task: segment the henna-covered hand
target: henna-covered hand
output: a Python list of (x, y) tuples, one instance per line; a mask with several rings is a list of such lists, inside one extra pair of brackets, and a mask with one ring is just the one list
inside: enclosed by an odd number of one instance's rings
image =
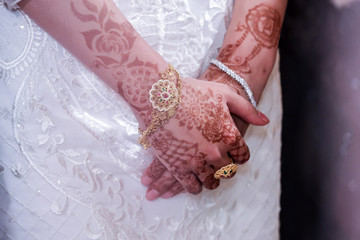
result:
[(182, 100), (174, 117), (150, 137), (153, 152), (156, 158), (144, 173), (142, 180), (143, 184), (148, 185), (147, 199), (152, 200), (160, 196), (168, 198), (184, 190), (191, 193), (196, 194), (200, 192), (203, 186), (209, 189), (214, 189), (220, 184), (213, 176), (215, 171), (233, 161), (240, 164), (246, 162), (249, 158), (249, 150), (230, 115), (230, 110), (255, 125), (264, 125), (269, 121), (255, 110), (249, 102), (231, 91), (229, 87), (221, 84), (191, 79), (183, 79)]
[[(244, 78), (250, 86), (257, 101), (259, 99), (272, 67), (265, 66), (272, 66), (274, 62), (274, 55), (279, 41), (282, 17), (278, 10), (272, 6), (262, 3), (249, 9), (246, 15), (238, 17), (232, 20), (222, 47), (217, 58), (228, 67)], [(199, 79), (226, 84), (236, 93), (248, 99), (247, 95), (241, 85), (214, 65), (210, 65)], [(245, 121), (233, 114), (233, 118), (240, 132), (244, 135), (249, 124)], [(240, 6), (237, 1), (235, 8)]]
[[(263, 125), (268, 122), (246, 100), (235, 94), (225, 85), (203, 81), (198, 81), (191, 79), (183, 79), (183, 98), (178, 108), (177, 114), (166, 124), (148, 138), (153, 145), (152, 151), (157, 159), (152, 167), (154, 172), (152, 176), (150, 186), (158, 186), (158, 194), (168, 197), (183, 190), (193, 193), (200, 193), (202, 185), (209, 188), (214, 188), (219, 184), (213, 177), (213, 172), (231, 161), (228, 151), (233, 156), (234, 160), (241, 163), (248, 159), (248, 149), (230, 116), (230, 112), (255, 125)], [(58, 1), (49, 1), (45, 0), (31, 1), (24, 0), (20, 3), (20, 7), (43, 28), (72, 53), (129, 103), (138, 119), (142, 130), (150, 124), (152, 107), (147, 96), (152, 84), (158, 80), (158, 73), (167, 67), (166, 61), (155, 51), (151, 48), (131, 26), (111, 0), (90, 1), (86, 0)], [(164, 179), (170, 179), (174, 176), (176, 180), (170, 181), (165, 183)], [(155, 179), (154, 175), (161, 176)]]
[[(265, 86), (268, 77), (273, 66), (280, 34), (281, 24), (286, 4), (286, 1), (281, 2), (279, 1), (273, 4), (259, 3), (248, 10), (241, 11), (245, 3), (236, 0), (234, 11), (241, 12), (233, 17), (231, 22), (218, 58), (223, 63), (245, 78), (253, 91), (256, 99), (259, 100), (262, 91)], [(181, 109), (176, 117), (181, 126), (186, 126), (187, 130), (198, 129), (206, 140), (212, 142), (222, 138), (227, 140), (226, 133), (217, 130), (226, 128), (230, 114), (223, 113), (222, 109), (216, 107), (216, 101), (212, 103), (213, 105), (207, 110), (198, 106), (209, 106), (205, 104), (199, 104), (200, 98), (193, 98), (189, 97), (190, 101)], [(236, 81), (214, 66), (210, 66), (199, 79), (225, 84), (230, 87), (235, 93), (247, 99), (246, 93)], [(165, 168), (158, 172), (159, 176), (150, 175), (154, 170), (152, 164), (146, 171), (142, 180), (145, 185), (149, 185), (151, 189), (160, 189), (160, 194), (163, 190), (159, 186), (162, 181), (173, 182), (175, 181)], [(232, 112), (232, 116), (240, 133), (244, 135), (249, 123), (245, 118), (240, 117), (234, 112)], [(179, 192), (178, 181), (173, 185), (169, 185), (168, 191), (162, 196), (167, 198), (172, 196)], [(245, 148), (238, 148), (238, 152), (230, 151), (233, 157), (243, 156)], [(148, 198), (153, 199), (159, 195), (159, 192), (150, 190), (147, 195)], [(201, 117), (201, 111), (209, 113), (209, 116)], [(259, 112), (260, 118), (266, 119), (266, 117)], [(160, 161), (156, 160), (153, 165), (159, 165)], [(192, 95), (198, 95), (194, 90)], [(160, 179), (153, 182), (152, 179)]]

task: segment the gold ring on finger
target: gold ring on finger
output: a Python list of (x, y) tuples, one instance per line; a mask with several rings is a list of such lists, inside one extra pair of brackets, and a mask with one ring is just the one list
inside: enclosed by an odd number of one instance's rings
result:
[(227, 179), (232, 177), (236, 174), (238, 167), (236, 164), (232, 163), (221, 168), (215, 172), (214, 177), (215, 179), (219, 179), (222, 178)]

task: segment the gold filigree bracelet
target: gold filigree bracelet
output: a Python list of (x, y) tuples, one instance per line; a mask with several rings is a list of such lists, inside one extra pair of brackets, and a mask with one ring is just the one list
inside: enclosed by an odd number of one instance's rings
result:
[(148, 142), (147, 137), (154, 133), (158, 129), (167, 122), (170, 118), (174, 116), (177, 108), (181, 100), (181, 80), (180, 76), (176, 70), (169, 64), (166, 70), (160, 73), (160, 78), (157, 82), (153, 84), (149, 92), (150, 96), (150, 101), (152, 105), (153, 109), (151, 115), (152, 117), (150, 125), (142, 132), (139, 128), (139, 133), (142, 135), (138, 141), (146, 149), (150, 147), (150, 143)]

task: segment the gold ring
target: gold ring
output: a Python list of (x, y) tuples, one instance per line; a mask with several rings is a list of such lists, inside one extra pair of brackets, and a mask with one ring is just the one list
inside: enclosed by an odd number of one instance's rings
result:
[(232, 163), (221, 168), (215, 172), (214, 177), (216, 179), (225, 178), (225, 179), (233, 177), (236, 174), (238, 167), (236, 164)]

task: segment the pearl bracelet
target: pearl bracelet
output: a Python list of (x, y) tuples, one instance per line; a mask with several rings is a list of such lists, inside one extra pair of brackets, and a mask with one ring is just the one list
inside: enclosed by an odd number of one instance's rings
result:
[(256, 108), (257, 108), (257, 104), (255, 100), (252, 92), (246, 81), (232, 70), (230, 69), (220, 61), (216, 59), (213, 59), (209, 62), (212, 64), (216, 66), (221, 70), (238, 82), (244, 89), (252, 105)]

